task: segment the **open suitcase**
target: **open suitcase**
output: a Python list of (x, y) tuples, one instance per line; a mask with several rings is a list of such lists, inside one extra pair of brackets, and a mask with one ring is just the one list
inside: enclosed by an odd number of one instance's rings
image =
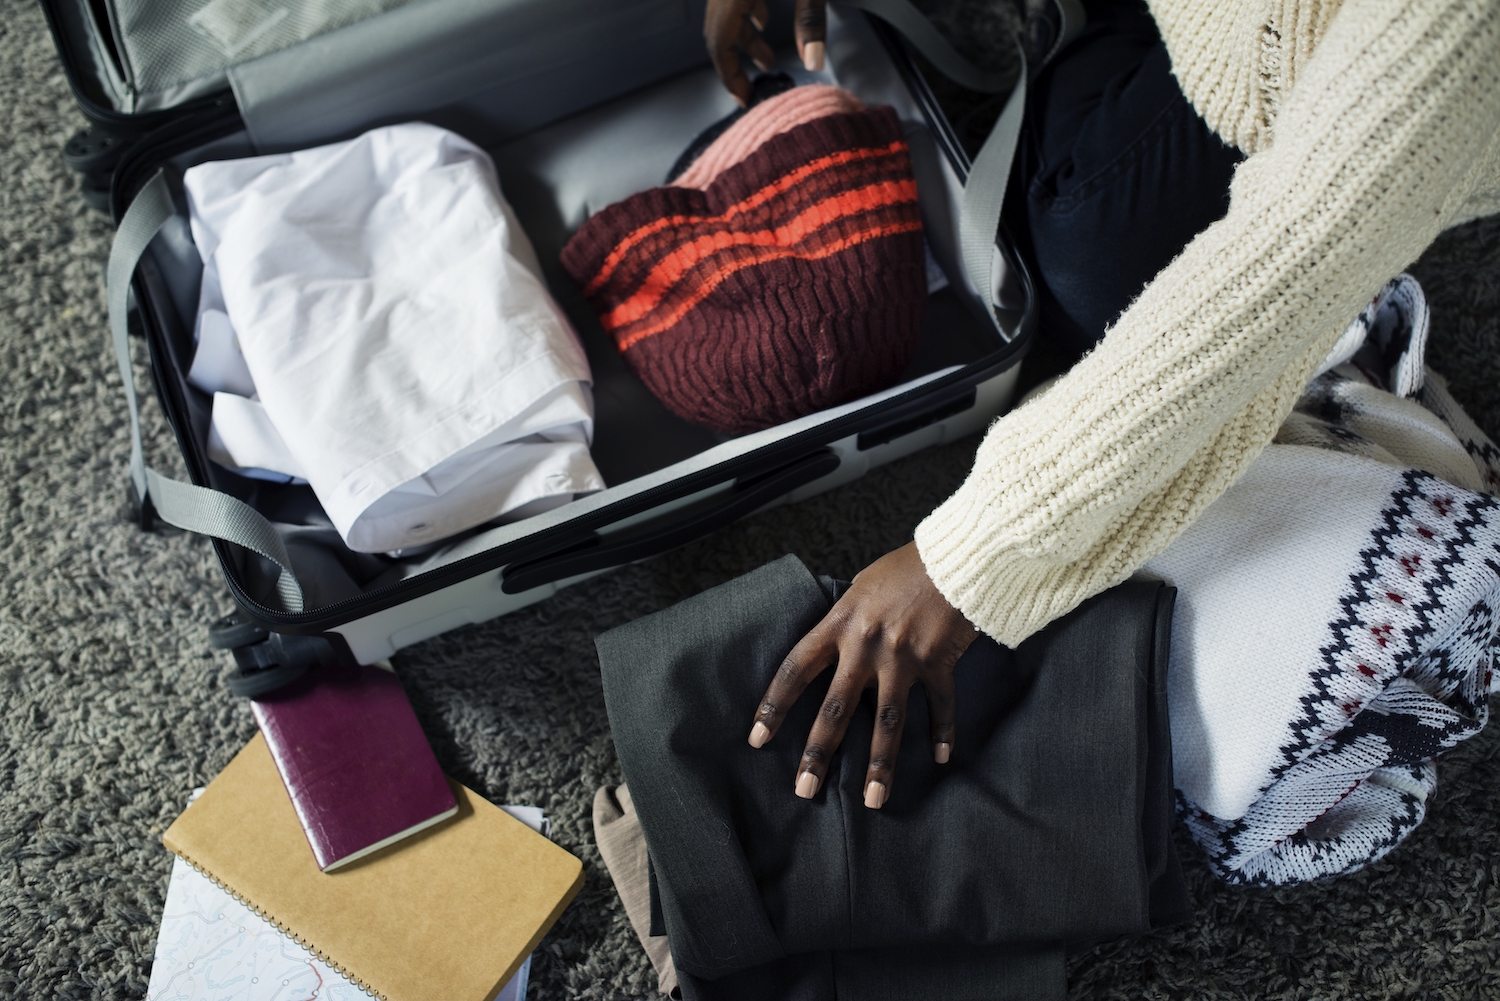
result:
[[(230, 1), (44, 0), (69, 77), (90, 119), (111, 131), (111, 207), (120, 224), (110, 266), (111, 323), (135, 422), (126, 330), (145, 335), (156, 393), (176, 435), (193, 486), (159, 477), (141, 462), (138, 431), (130, 470), (144, 525), (154, 518), (211, 535), (241, 616), (218, 633), (217, 646), (236, 647), (246, 694), (287, 679), (335, 645), (367, 664), (438, 633), (514, 611), (585, 577), (674, 548), (761, 508), (826, 491), (903, 455), (980, 430), (1008, 405), (1035, 322), (1026, 268), (997, 232), (999, 206), (1020, 121), (1025, 73), (990, 139), (971, 165), (910, 53), (913, 45), (960, 82), (996, 91), (1002, 83), (961, 63), (905, 0), (858, 0), (829, 6), (828, 77), (869, 103), (895, 107), (910, 145), (928, 245), (948, 284), (930, 296), (921, 346), (902, 380), (884, 391), (763, 431), (728, 438), (670, 415), (631, 374), (559, 262), (558, 250), (591, 210), (658, 183), (692, 137), (734, 108), (708, 63), (702, 34), (703, 0), (324, 0), (299, 6), (349, 22), (271, 51), (288, 7), (252, 2), (238, 8), (274, 10), (263, 31), (246, 14), (230, 24), (249, 25), (235, 60), (223, 37), (199, 30), (198, 15)], [(351, 552), (328, 523), (310, 489), (246, 479), (210, 462), (206, 450), (210, 400), (187, 382), (202, 265), (190, 235), (180, 177), (197, 162), (309, 147), (352, 137), (373, 126), (416, 119), (450, 128), (492, 153), (504, 191), (541, 258), (551, 290), (579, 332), (593, 370), (596, 409), (593, 457), (609, 487), (543, 514), (466, 534), (435, 549), (400, 558)], [(772, 11), (784, 68), (808, 78), (791, 57), (789, 8)]]

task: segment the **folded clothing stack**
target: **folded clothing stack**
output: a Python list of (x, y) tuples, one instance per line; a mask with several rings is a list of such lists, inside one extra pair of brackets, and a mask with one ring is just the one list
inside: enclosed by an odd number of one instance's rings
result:
[(593, 215), (564, 248), (561, 262), (580, 286), (633, 372), (674, 414), (730, 434), (766, 428), (858, 397), (893, 383), (911, 360), (919, 338), (928, 285), (916, 184), (900, 123), (890, 107), (866, 109), (851, 94), (830, 86), (809, 84), (767, 97), (735, 120), (685, 165), (672, 184), (638, 193)]
[(349, 548), (364, 552), (392, 551), (429, 543), (501, 516), (534, 513), (604, 486), (589, 453), (593, 424), (589, 366), (575, 334), (543, 284), (534, 253), (501, 194), (492, 163), (483, 151), (451, 132), (418, 122), (376, 129), (350, 141), (297, 152), (199, 164), (184, 173), (193, 236), (205, 264), (190, 382), (214, 396), (209, 452), (215, 462), (250, 476), (307, 480)]
[(1145, 570), (1178, 587), (1169, 685), (1174, 764), (1181, 816), (1219, 875), (1231, 883), (1286, 884), (1353, 871), (1385, 855), (1420, 823), (1436, 783), (1435, 757), (1484, 727), (1500, 617), (1500, 453), (1454, 402), (1439, 377), (1423, 368), (1427, 310), (1416, 281), (1402, 275), (1384, 291), (1343, 342), (1348, 360), (1317, 377), (1273, 442), (1240, 480)]
[[(789, 710), (777, 735), (760, 750), (745, 742), (755, 708), (789, 649), (824, 616), (847, 585), (814, 575), (790, 556), (596, 639), (610, 723), (628, 789), (596, 800), (596, 819), (639, 826), (641, 836), (601, 833), (600, 849), (669, 991), (673, 977), (687, 1001), (735, 1001), (754, 998), (830, 1001), (835, 998), (1064, 999), (1066, 946), (1146, 931), (1188, 917), (1192, 905), (1172, 841), (1171, 748), (1164, 687), (1173, 592), (1157, 582), (1130, 581), (1096, 597), (1012, 650), (981, 636), (954, 666), (957, 741), (947, 764), (935, 764), (927, 741), (928, 705), (921, 685), (911, 690), (890, 797), (879, 811), (864, 807), (864, 779), (876, 717), (872, 691), (851, 710), (841, 749), (831, 758), (824, 784), (810, 800), (793, 795), (793, 777), (832, 672), (823, 672)], [(670, 974), (658, 937), (670, 944)]]

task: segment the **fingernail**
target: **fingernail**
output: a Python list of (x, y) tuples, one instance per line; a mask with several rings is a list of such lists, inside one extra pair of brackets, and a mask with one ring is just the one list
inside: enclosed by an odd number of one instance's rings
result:
[(748, 739), (751, 746), (758, 749), (766, 743), (770, 736), (770, 732), (768, 727), (764, 723), (757, 721), (754, 725)]
[(814, 41), (806, 44), (803, 48), (803, 60), (805, 69), (811, 72), (820, 72), (824, 69), (825, 43), (821, 41)]
[[(951, 753), (951, 744), (946, 742), (940, 742), (935, 745), (934, 753), (935, 761), (939, 764), (945, 764), (949, 762)], [(754, 742), (752, 736), (752, 743)], [(761, 745), (756, 744), (757, 747)]]
[(811, 799), (818, 792), (819, 781), (817, 776), (809, 771), (803, 771), (797, 781), (795, 791), (797, 796), (804, 799)]
[(757, 30), (761, 31), (765, 30), (766, 25), (763, 19), (755, 14), (753, 12), (749, 17), (750, 21)]
[(872, 809), (881, 809), (887, 797), (887, 789), (884, 783), (877, 781), (873, 781), (867, 784), (864, 802), (866, 807)]

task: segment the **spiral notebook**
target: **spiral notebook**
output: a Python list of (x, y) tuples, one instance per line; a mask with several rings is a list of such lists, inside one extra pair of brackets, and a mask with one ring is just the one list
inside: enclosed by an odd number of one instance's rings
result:
[(320, 872), (264, 739), (258, 734), (165, 832), (162, 843), (360, 987), (388, 1001), (490, 1001), (507, 984), (582, 886), (581, 861), (463, 786), (453, 782), (457, 816), (332, 873)]
[[(179, 857), (174, 861), (144, 1001), (369, 1001), (369, 995)], [(529, 957), (493, 1001), (526, 1001), (530, 961)]]

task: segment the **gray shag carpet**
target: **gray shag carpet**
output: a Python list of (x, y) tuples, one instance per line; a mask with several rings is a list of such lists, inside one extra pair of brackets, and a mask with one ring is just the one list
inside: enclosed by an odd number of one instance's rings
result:
[[(158, 839), (194, 787), (211, 779), (254, 732), (250, 712), (218, 683), (226, 663), (208, 651), (204, 626), (231, 607), (209, 545), (181, 534), (144, 534), (121, 519), (127, 441), (117, 373), (107, 351), (101, 279), (112, 227), (82, 205), (58, 152), (81, 122), (38, 9), (24, 0), (0, 0), (0, 249), (4, 269), (0, 292), (0, 550), (0, 994), (30, 999), (143, 997), (171, 863)], [(534, 999), (651, 997), (655, 983), (591, 841), (590, 800), (597, 785), (619, 782), (591, 641), (595, 634), (689, 596), (791, 551), (819, 571), (846, 576), (910, 537), (914, 525), (961, 481), (977, 444), (970, 439), (903, 461), (829, 495), (759, 515), (667, 556), (584, 583), (535, 607), (404, 650), (395, 663), (446, 770), (494, 801), (540, 804), (553, 817), (558, 842), (585, 860), (587, 885), (537, 953)], [(1325, 884), (1276, 891), (1216, 885), (1185, 843), (1197, 912), (1191, 925), (1142, 939), (1108, 944), (1076, 958), (1069, 971), (1074, 998), (1500, 998), (1500, 806), (1500, 737), (1493, 729), (1446, 756), (1427, 822), (1388, 859), (1358, 874)], [(1488, 220), (1445, 236), (1414, 268), (1433, 299), (1433, 362), (1491, 435), (1500, 429), (1500, 220)], [(170, 436), (154, 412), (149, 418), (148, 451), (160, 468), (175, 466)]]

